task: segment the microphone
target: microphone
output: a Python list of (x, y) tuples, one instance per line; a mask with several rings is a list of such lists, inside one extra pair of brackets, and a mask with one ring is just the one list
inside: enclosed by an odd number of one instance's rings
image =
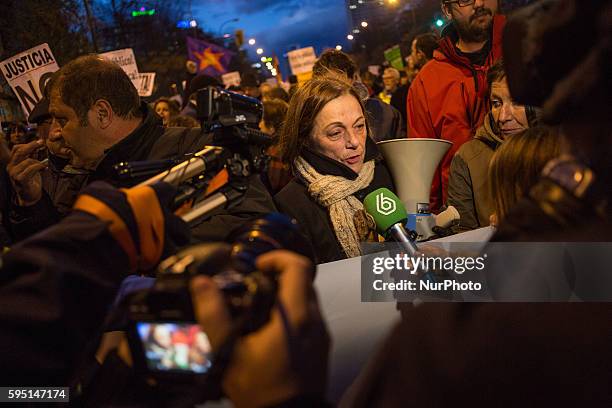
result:
[[(399, 198), (393, 192), (386, 188), (380, 188), (366, 195), (363, 203), (365, 211), (372, 216), (376, 224), (377, 232), (387, 239), (391, 239), (399, 244), (402, 249), (407, 252), (410, 257), (415, 258), (420, 254), (415, 241), (417, 237), (416, 231), (407, 230), (404, 225), (407, 220), (408, 215), (405, 207)], [(434, 274), (425, 267), (422, 270), (423, 276), (426, 280), (435, 281)]]

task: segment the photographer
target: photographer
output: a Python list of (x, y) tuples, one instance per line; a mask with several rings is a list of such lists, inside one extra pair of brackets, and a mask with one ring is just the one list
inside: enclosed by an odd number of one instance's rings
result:
[(75, 210), (59, 223), (16, 245), (2, 259), (2, 269), (0, 275), (0, 319), (3, 328), (0, 333), (2, 384), (7, 385), (47, 386), (54, 385), (68, 386), (96, 346), (99, 331), (121, 281), (131, 272), (151, 270), (162, 257), (175, 252), (176, 246), (188, 243), (188, 231), (185, 224), (165, 209), (175, 192), (168, 184), (160, 184), (122, 192), (104, 183), (96, 182), (87, 187), (75, 204)]

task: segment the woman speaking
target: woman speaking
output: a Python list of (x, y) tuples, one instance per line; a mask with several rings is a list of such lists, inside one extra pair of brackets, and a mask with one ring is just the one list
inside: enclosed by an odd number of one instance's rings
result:
[(295, 178), (274, 197), (279, 210), (295, 218), (300, 224), (312, 246), (318, 263), (322, 263), (361, 255), (360, 243), (366, 236), (362, 233), (369, 222), (363, 213), (362, 199), (370, 192), (381, 187), (393, 189), (392, 179), (375, 144), (370, 138), (363, 104), (349, 82), (332, 77), (311, 80), (299, 88), (291, 100), (279, 142), (283, 160), (291, 164)]

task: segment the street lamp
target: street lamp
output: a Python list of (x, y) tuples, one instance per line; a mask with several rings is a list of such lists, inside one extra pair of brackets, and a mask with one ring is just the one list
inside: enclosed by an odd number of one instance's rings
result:
[(259, 55), (263, 54), (264, 50), (262, 48), (258, 48), (256, 51), (257, 54)]
[(254, 45), (256, 42), (255, 38), (252, 38), (248, 40), (248, 44), (250, 45)]
[(342, 50), (342, 46), (340, 45), (336, 45), (336, 50), (341, 51)]
[(366, 21), (362, 21), (361, 24), (362, 27), (365, 28), (369, 25), (368, 24)]
[(221, 34), (223, 34), (223, 27), (227, 24), (233, 22), (238, 22), (239, 20), (239, 18), (233, 18), (226, 21), (221, 24), (219, 30), (217, 31)]
[(349, 40), (353, 40), (354, 38), (355, 37), (351, 34), (349, 34), (348, 36), (347, 34), (347, 39)]

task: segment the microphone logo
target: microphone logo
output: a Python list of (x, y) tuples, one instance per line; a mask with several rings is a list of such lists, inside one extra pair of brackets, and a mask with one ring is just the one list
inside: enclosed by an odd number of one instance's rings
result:
[(396, 211), (396, 204), (394, 200), (390, 198), (385, 196), (383, 191), (376, 196), (376, 209), (381, 215), (387, 216), (391, 214)]

